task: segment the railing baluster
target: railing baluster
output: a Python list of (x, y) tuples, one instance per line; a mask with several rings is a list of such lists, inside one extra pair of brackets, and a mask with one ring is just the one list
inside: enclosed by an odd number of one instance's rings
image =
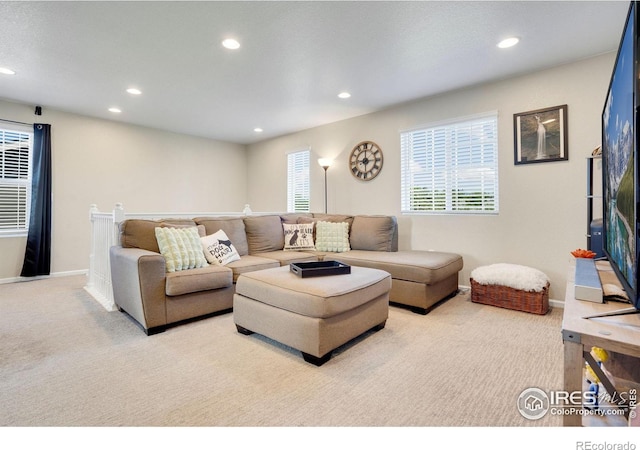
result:
[[(117, 226), (114, 220), (116, 215), (115, 211), (111, 213), (101, 213), (95, 204), (90, 207), (91, 233), (91, 251), (89, 261), (89, 267), (88, 282), (85, 288), (91, 295), (109, 311), (115, 310), (116, 308), (113, 298), (113, 291), (111, 283), (109, 256), (109, 248), (114, 245), (117, 234)], [(119, 217), (124, 217), (124, 212), (120, 203), (119, 207), (121, 211), (117, 213)]]

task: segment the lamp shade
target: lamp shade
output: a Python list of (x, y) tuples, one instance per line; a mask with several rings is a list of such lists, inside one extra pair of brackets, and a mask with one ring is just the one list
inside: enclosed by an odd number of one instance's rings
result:
[(325, 170), (332, 165), (333, 161), (333, 160), (326, 158), (319, 158), (318, 161), (319, 165), (325, 169)]

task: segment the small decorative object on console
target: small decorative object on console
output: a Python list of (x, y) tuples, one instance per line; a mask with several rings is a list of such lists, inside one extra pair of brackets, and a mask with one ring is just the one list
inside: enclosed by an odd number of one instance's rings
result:
[(588, 258), (593, 259), (596, 255), (596, 253), (590, 250), (581, 249), (577, 249), (571, 252), (571, 253), (574, 257), (579, 258)]

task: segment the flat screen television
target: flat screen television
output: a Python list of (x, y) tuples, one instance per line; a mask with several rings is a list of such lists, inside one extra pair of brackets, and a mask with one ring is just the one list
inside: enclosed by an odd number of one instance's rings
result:
[(640, 55), (638, 51), (638, 17), (640, 4), (632, 0), (629, 7), (602, 114), (603, 216), (604, 253), (628, 296), (633, 307), (607, 315), (637, 313), (640, 308), (639, 273), (638, 266), (640, 262), (640, 222), (638, 218), (638, 201), (640, 197), (639, 160), (639, 141), (640, 127), (638, 123), (639, 65), (637, 59)]

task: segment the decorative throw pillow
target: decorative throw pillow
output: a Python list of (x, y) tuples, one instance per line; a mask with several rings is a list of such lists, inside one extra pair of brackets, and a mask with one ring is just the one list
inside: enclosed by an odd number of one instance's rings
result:
[(220, 265), (225, 265), (233, 261), (240, 260), (240, 256), (237, 250), (223, 230), (218, 230), (218, 231), (210, 235), (201, 238), (201, 243), (206, 258), (211, 264)]
[(346, 222), (335, 223), (322, 221), (316, 222), (316, 250), (320, 251), (341, 252), (345, 252), (350, 250), (349, 237), (349, 224)]
[(208, 264), (204, 256), (200, 242), (200, 238), (196, 227), (183, 227), (179, 228), (161, 227), (155, 227), (155, 233), (160, 253), (164, 256), (166, 263), (166, 272), (172, 272), (196, 268), (206, 267)]
[(293, 224), (283, 223), (284, 237), (284, 250), (287, 251), (310, 250), (315, 250), (313, 235), (314, 227), (314, 223), (306, 224)]

